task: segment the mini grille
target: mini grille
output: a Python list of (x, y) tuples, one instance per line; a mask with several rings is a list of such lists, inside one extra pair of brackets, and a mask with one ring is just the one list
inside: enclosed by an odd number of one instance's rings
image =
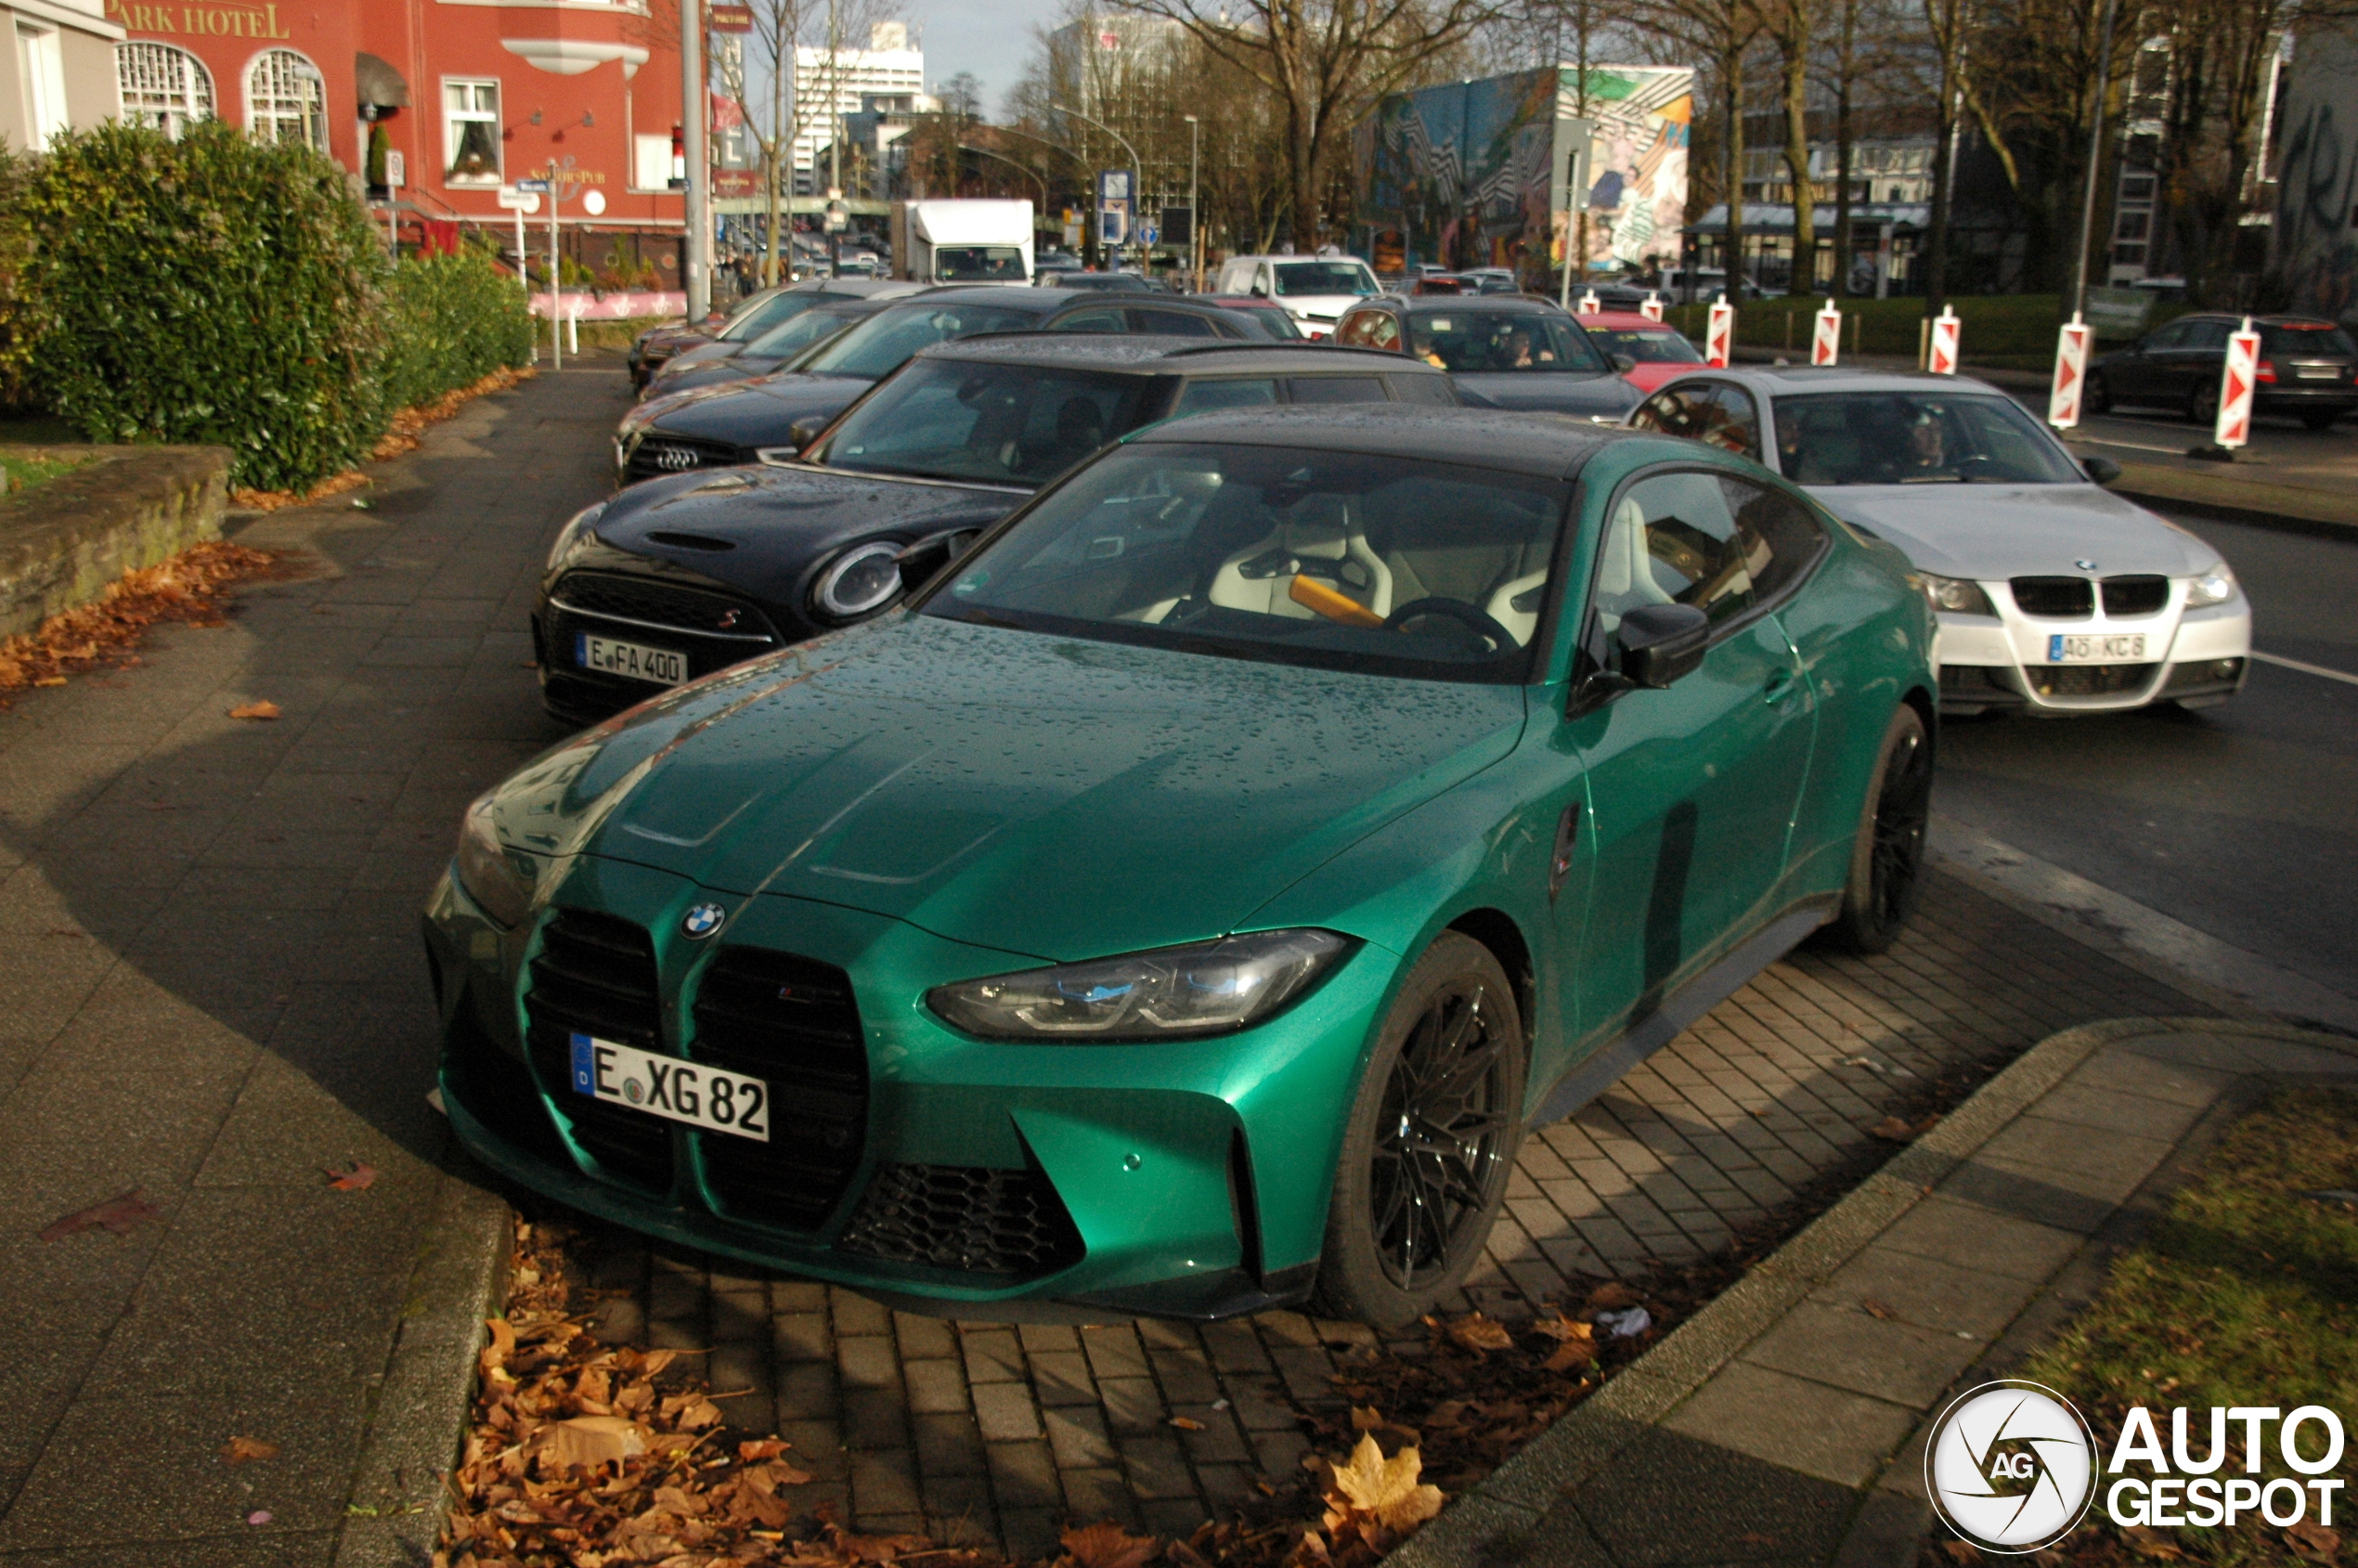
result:
[(671, 1134), (661, 1120), (573, 1092), (570, 1080), (570, 1036), (576, 1031), (651, 1050), (661, 1050), (657, 971), (652, 942), (643, 928), (612, 916), (577, 910), (559, 910), (550, 918), (530, 967), (527, 1043), (533, 1068), (576, 1140), (605, 1173), (659, 1192), (669, 1190), (672, 1169)]
[(734, 638), (756, 637), (774, 640), (775, 630), (758, 607), (726, 594), (657, 580), (577, 571), (560, 578), (551, 596), (564, 605), (592, 616), (611, 616), (678, 628), (688, 633), (722, 633)]
[(2153, 664), (2035, 667), (2025, 671), (2034, 689), (2040, 696), (2090, 696), (2114, 694), (2139, 690), (2148, 683), (2156, 667)]
[(732, 466), (749, 460), (732, 445), (666, 436), (642, 437), (631, 451), (627, 463), (627, 481), (630, 482), (703, 468)]
[(1046, 1177), (1036, 1171), (888, 1164), (879, 1171), (838, 1245), (845, 1251), (955, 1271), (1018, 1276), (1044, 1274), (1078, 1259), (1084, 1249), (1069, 1215)]
[(771, 1088), (771, 1137), (766, 1144), (718, 1134), (695, 1134), (703, 1172), (718, 1210), (731, 1217), (797, 1229), (814, 1229), (834, 1210), (862, 1156), (867, 1112), (868, 1075), (862, 1023), (848, 975), (831, 965), (784, 952), (733, 946), (722, 948), (698, 982), (691, 1057), (763, 1080)]
[(2132, 616), (2157, 614), (2166, 606), (2169, 597), (2169, 579), (2160, 576), (2124, 576), (2105, 579), (2102, 585), (2102, 599), (2106, 615), (2112, 616)]
[(2015, 604), (2024, 615), (2051, 618), (2088, 618), (2093, 612), (2093, 585), (2087, 577), (2015, 577), (2009, 583)]

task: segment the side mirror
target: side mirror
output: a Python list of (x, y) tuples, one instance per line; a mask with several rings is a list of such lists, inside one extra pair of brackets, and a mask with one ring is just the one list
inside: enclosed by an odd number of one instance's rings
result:
[(827, 421), (814, 419), (806, 419), (793, 423), (789, 430), (789, 444), (798, 452), (809, 447), (825, 429)]
[(1264, 298), (1268, 297), (1268, 291), (1263, 284), (1256, 282), (1249, 289), (1249, 297)]
[(2121, 465), (2114, 460), (2099, 455), (2090, 455), (2080, 459), (2081, 466), (2091, 480), (2100, 486), (2109, 486), (2120, 478), (2123, 471)]
[(1635, 369), (1637, 363), (1635, 357), (1626, 354), (1616, 353), (1610, 357), (1613, 369), (1616, 372), (1625, 374)]
[(914, 591), (967, 552), (983, 531), (981, 525), (969, 525), (944, 531), (924, 538), (900, 551), (895, 558), (905, 591)]
[(1704, 612), (1691, 605), (1675, 604), (1642, 604), (1625, 613), (1614, 638), (1620, 653), (1620, 676), (1636, 688), (1665, 689), (1701, 666), (1709, 641), (1710, 623)]

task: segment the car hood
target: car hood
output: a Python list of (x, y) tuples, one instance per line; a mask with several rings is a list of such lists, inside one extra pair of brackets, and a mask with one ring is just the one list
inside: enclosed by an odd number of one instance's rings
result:
[(810, 577), (846, 544), (881, 537), (905, 544), (953, 528), (987, 526), (1030, 498), (1019, 491), (868, 477), (827, 470), (761, 465), (667, 475), (626, 487), (609, 502), (593, 525), (594, 547), (564, 563), (563, 569), (628, 570), (633, 563), (617, 555), (661, 562), (736, 589), (802, 621)]
[(1362, 302), (1367, 296), (1344, 293), (1333, 295), (1284, 295), (1276, 302), (1290, 314), (1299, 318), (1306, 317), (1329, 325), (1342, 314)]
[(1942, 576), (1989, 581), (2023, 576), (2096, 574), (2103, 576), (2154, 574), (2174, 577), (2196, 576), (2220, 560), (2215, 551), (2194, 535), (2092, 484), (1977, 484), (1808, 487), (1830, 511), (1896, 545), (1918, 568)]
[(1453, 374), (1452, 378), (1467, 404), (1522, 411), (1557, 412), (1585, 417), (1600, 415), (1618, 420), (1638, 405), (1642, 395), (1618, 374), (1609, 371), (1512, 371)]
[(1223, 935), (1277, 893), (1358, 839), (1507, 755), (1525, 722), (1521, 688), (1401, 680), (973, 626), (897, 612), (875, 622), (728, 670), (641, 706), (529, 764), (492, 794), (492, 819), (507, 843), (545, 855), (587, 854), (655, 866), (730, 895), (786, 894), (896, 917), (949, 939), (1063, 962)]
[(729, 383), (675, 395), (679, 400), (650, 410), (639, 427), (681, 436), (732, 443), (743, 447), (788, 445), (792, 425), (808, 419), (831, 419), (864, 393), (873, 382), (864, 378), (792, 372), (740, 383)]

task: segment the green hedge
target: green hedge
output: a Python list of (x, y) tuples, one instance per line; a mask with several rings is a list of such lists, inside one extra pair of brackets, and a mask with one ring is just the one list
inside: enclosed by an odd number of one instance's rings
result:
[(534, 327), (518, 284), (479, 254), (470, 253), (406, 259), (393, 272), (383, 291), (390, 339), (382, 373), (388, 408), (401, 408), (427, 403), (503, 369), (531, 362)]
[(386, 338), (379, 288), (386, 266), (372, 228), (338, 167), (307, 147), (263, 144), (220, 121), (194, 124), (177, 141), (114, 122), (58, 138), (37, 162), (19, 209), (34, 240), (25, 281), (45, 320), (32, 357), (38, 395), (93, 440), (219, 443), (237, 452), (230, 480), (240, 486), (298, 490), (361, 460), (384, 427), (388, 412), (380, 371)]

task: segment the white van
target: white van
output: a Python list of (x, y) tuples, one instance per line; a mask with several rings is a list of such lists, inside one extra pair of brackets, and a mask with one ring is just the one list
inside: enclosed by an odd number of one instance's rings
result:
[(1351, 256), (1244, 255), (1229, 258), (1222, 266), (1213, 292), (1225, 295), (1253, 295), (1275, 300), (1293, 317), (1307, 338), (1321, 339), (1329, 334), (1337, 318), (1357, 302), (1381, 291), (1367, 263)]
[(891, 212), (891, 277), (930, 284), (991, 283), (1024, 287), (1031, 282), (1034, 237), (1032, 203), (1028, 200), (960, 199), (897, 201)]

